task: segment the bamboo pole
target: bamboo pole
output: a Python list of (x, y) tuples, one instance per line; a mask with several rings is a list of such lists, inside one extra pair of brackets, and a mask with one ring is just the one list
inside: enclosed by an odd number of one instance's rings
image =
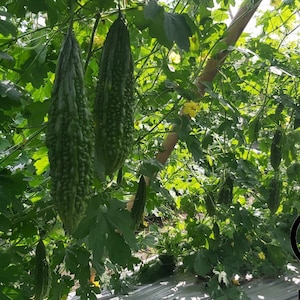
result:
[[(224, 36), (218, 43), (221, 43), (228, 47), (233, 46), (237, 41), (244, 30), (246, 26), (252, 17), (259, 6), (262, 0), (245, 0), (242, 4), (225, 33)], [(229, 53), (226, 49), (219, 52), (208, 60), (200, 76), (196, 79), (194, 83), (198, 90), (200, 96), (203, 96), (205, 93), (206, 84), (211, 83), (217, 74), (224, 62)], [(159, 151), (156, 155), (156, 160), (162, 164), (165, 165), (179, 139), (178, 134), (174, 131), (175, 125), (173, 125), (170, 131), (163, 142), (162, 147), (163, 151)], [(127, 209), (131, 210), (135, 198), (134, 194), (131, 199), (127, 205)], [(148, 186), (150, 182), (150, 177), (144, 176), (145, 181)], [(184, 116), (182, 108), (179, 113), (179, 114)]]
[[(244, 1), (230, 25), (226, 31), (223, 38), (218, 43), (224, 43), (227, 47), (234, 46), (234, 45), (242, 33), (255, 12), (260, 4), (262, 0), (248, 0)], [(194, 83), (198, 89), (200, 96), (203, 96), (205, 92), (205, 85), (202, 83), (208, 83), (212, 82), (214, 78), (217, 74), (220, 68), (223, 64), (230, 51), (221, 51), (213, 57), (209, 59), (202, 73), (196, 80)]]

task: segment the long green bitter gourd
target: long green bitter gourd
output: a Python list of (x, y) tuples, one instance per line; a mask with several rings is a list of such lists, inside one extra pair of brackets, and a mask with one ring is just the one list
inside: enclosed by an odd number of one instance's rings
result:
[(272, 141), (271, 148), (271, 154), (270, 156), (271, 164), (274, 170), (277, 171), (279, 168), (281, 162), (282, 156), (282, 133), (280, 129), (277, 129), (274, 134)]
[(94, 135), (91, 110), (85, 93), (83, 68), (81, 58), (80, 48), (70, 26), (59, 55), (54, 86), (52, 91), (51, 102), (48, 117), (48, 126), (46, 136), (46, 144), (48, 148), (48, 154), (50, 165), (50, 175), (52, 179), (51, 194), (58, 212), (68, 233), (74, 233), (85, 212), (90, 191), (91, 176), (93, 171)]
[(133, 62), (130, 44), (129, 33), (123, 17), (120, 13), (118, 17), (111, 26), (105, 40), (102, 51), (99, 67), (99, 72), (96, 97), (94, 109), (95, 123), (95, 169), (99, 179), (103, 181), (108, 174), (110, 177), (121, 168), (132, 147), (133, 139), (133, 108), (134, 104), (133, 95)]
[(45, 246), (42, 240), (39, 240), (39, 241), (36, 247), (35, 256), (35, 286), (34, 290), (35, 296), (34, 300), (41, 300), (45, 299), (48, 295), (51, 283), (51, 275), (48, 260), (47, 262), (46, 250)]
[(146, 203), (146, 183), (143, 175), (141, 175), (134, 201), (133, 206), (131, 210), (131, 216), (133, 220), (134, 229), (138, 229), (138, 228), (141, 224), (143, 219), (143, 215)]
[(274, 176), (271, 181), (269, 185), (269, 196), (267, 200), (267, 204), (269, 209), (272, 214), (276, 213), (277, 210), (280, 204), (281, 199), (280, 198), (280, 194), (282, 183), (276, 176)]

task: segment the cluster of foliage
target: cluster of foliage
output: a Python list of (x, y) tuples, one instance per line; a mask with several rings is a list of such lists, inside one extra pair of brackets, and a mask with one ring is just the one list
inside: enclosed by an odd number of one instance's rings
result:
[[(213, 1), (175, 1), (167, 6), (152, 0), (147, 5), (142, 1), (127, 1), (121, 8), (127, 19), (135, 68), (135, 142), (123, 168), (123, 178), (114, 177), (104, 184), (95, 179), (93, 183), (94, 191), (85, 216), (73, 236), (66, 236), (50, 196), (49, 162), (45, 142), (45, 131), (58, 54), (70, 21), (70, 0), (35, 0), (18, 1), (1, 1), (0, 17), (0, 150), (0, 299), (30, 299), (34, 293), (35, 250), (42, 237), (46, 247), (51, 279), (49, 299), (65, 299), (72, 288), (83, 299), (96, 299), (95, 294), (106, 288), (119, 292), (128, 292), (129, 280), (124, 274), (124, 270), (132, 270), (140, 261), (135, 254), (139, 251), (173, 258), (180, 271), (190, 271), (208, 282), (207, 289), (213, 299), (238, 299), (241, 292), (232, 280), (235, 275), (271, 276), (283, 271), (287, 262), (293, 259), (289, 243), (289, 231), (293, 221), (299, 213), (300, 167), (300, 105), (299, 42), (291, 37), (296, 31), (294, 25), (298, 17), (299, 1), (273, 1), (269, 10), (260, 12), (256, 20), (261, 32), (253, 36), (243, 33), (236, 46), (225, 50), (230, 52), (213, 83), (208, 83), (205, 95), (200, 98), (193, 84), (209, 58), (220, 50), (216, 45), (228, 27), (230, 7), (235, 2), (219, 0), (216, 8)], [(79, 42), (85, 68), (85, 84), (91, 108), (95, 99), (99, 58), (106, 34), (118, 14), (117, 4), (112, 1), (82, 1), (75, 2), (74, 32)], [(133, 229), (131, 216), (125, 205), (136, 192), (140, 175), (151, 178), (147, 193), (144, 228), (137, 232)], [(179, 137), (179, 141), (165, 167), (158, 163), (154, 158), (172, 124)], [(177, 115), (182, 106), (190, 118)]]

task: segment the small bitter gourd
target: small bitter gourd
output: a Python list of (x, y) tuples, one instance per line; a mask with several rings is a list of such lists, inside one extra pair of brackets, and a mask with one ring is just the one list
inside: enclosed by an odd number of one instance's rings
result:
[(274, 170), (277, 171), (279, 168), (281, 162), (282, 156), (282, 133), (280, 129), (277, 129), (274, 134), (272, 141), (271, 148), (271, 157), (270, 155), (271, 164)]
[(129, 33), (123, 17), (120, 12), (118, 17), (111, 26), (105, 40), (102, 51), (99, 67), (99, 72), (96, 96), (94, 108), (95, 126), (95, 169), (99, 179), (103, 181), (106, 175), (112, 176), (115, 172), (121, 168), (132, 147), (133, 139), (133, 108), (134, 104), (133, 97), (133, 62), (131, 50)]
[(133, 206), (131, 210), (131, 216), (133, 220), (133, 224), (135, 229), (137, 229), (141, 224), (143, 219), (143, 215), (146, 203), (146, 183), (143, 175), (141, 175), (134, 201)]
[(226, 174), (224, 181), (220, 187), (218, 195), (218, 203), (222, 204), (220, 203), (228, 204), (232, 203), (233, 195), (233, 188), (234, 180), (232, 175), (230, 174)]
[(213, 192), (209, 191), (208, 191), (204, 198), (207, 214), (210, 216), (214, 216), (216, 212), (216, 205), (214, 201), (214, 196)]
[(300, 127), (300, 108), (298, 105), (296, 112), (295, 110), (294, 123), (294, 129), (296, 129)]
[(36, 247), (35, 256), (35, 290), (34, 288), (35, 296), (35, 300), (42, 300), (46, 298), (49, 292), (51, 281), (50, 270), (49, 265), (47, 259), (45, 246), (42, 240), (39, 240), (39, 241)]
[(280, 192), (282, 184), (282, 183), (279, 179), (274, 176), (271, 181), (269, 187), (269, 196), (267, 202), (268, 208), (269, 208), (271, 213), (275, 213), (277, 210), (280, 204)]
[(91, 179), (93, 170), (94, 134), (92, 116), (91, 110), (85, 93), (83, 69), (81, 58), (80, 48), (72, 30), (72, 24), (66, 36), (59, 55), (54, 86), (52, 91), (51, 102), (48, 114), (48, 126), (46, 136), (46, 144), (48, 148), (48, 154), (50, 165), (50, 175), (52, 179), (51, 191), (51, 195), (65, 228), (68, 233), (73, 233), (81, 220), (85, 212), (89, 196)]

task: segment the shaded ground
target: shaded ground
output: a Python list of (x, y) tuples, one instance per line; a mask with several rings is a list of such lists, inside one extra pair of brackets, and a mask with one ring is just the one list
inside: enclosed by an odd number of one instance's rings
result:
[[(211, 298), (205, 293), (205, 283), (199, 283), (196, 278), (191, 275), (183, 274), (177, 274), (173, 276), (167, 277), (152, 284), (136, 286), (136, 289), (128, 295), (113, 296), (109, 293), (105, 292), (98, 296), (97, 299), (107, 300), (105, 299), (120, 300), (124, 299), (145, 300), (173, 299), (189, 300), (207, 300)], [(298, 300), (298, 290), (300, 290), (300, 265), (291, 265), (289, 264), (285, 275), (272, 279), (267, 279), (253, 280), (247, 283), (242, 286), (251, 300)], [(70, 294), (67, 300), (78, 300), (79, 298)]]

